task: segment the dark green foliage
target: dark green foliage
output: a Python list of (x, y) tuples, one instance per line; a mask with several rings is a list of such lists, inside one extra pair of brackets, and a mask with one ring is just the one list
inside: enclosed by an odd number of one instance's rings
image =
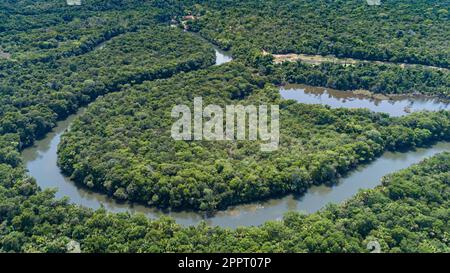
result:
[[(260, 73), (272, 75), (274, 82), (302, 83), (315, 86), (321, 86), (344, 90), (366, 89), (376, 93), (392, 94), (417, 93), (440, 96), (449, 99), (450, 75), (447, 68), (442, 70), (421, 66), (402, 66), (391, 64), (382, 64), (375, 61), (409, 64), (420, 64), (449, 68), (450, 53), (447, 41), (450, 34), (449, 21), (448, 1), (383, 1), (382, 6), (368, 6), (365, 1), (323, 1), (241, 1), (237, 4), (233, 1), (210, 1), (197, 5), (191, 10), (198, 18), (191, 22), (191, 29), (226, 49), (231, 49), (236, 58), (258, 69)], [(263, 50), (275, 54), (297, 53), (319, 55), (333, 55), (340, 58), (348, 57), (367, 61), (353, 65), (346, 65), (327, 63), (315, 66), (304, 63), (286, 63), (282, 65), (272, 65), (270, 55), (263, 55)]]
[(128, 214), (110, 214), (102, 210), (94, 212), (70, 205), (64, 200), (56, 201), (51, 192), (38, 190), (33, 180), (24, 177), (21, 169), (15, 169), (0, 163), (0, 250), (7, 252), (65, 252), (67, 243), (71, 240), (80, 241), (82, 252), (365, 252), (368, 241), (376, 240), (380, 243), (382, 252), (448, 252), (449, 209), (450, 153), (444, 153), (419, 164), (385, 178), (382, 186), (360, 193), (341, 206), (330, 206), (317, 213), (307, 216), (296, 213), (287, 213), (281, 222), (269, 222), (259, 227), (250, 227), (231, 230), (201, 224), (195, 227), (183, 228), (167, 217), (151, 221), (142, 215), (132, 216)]
[(214, 52), (212, 48), (192, 35), (170, 27), (153, 26), (129, 33), (124, 34), (105, 43), (100, 47), (82, 55), (65, 58), (55, 61), (44, 63), (28, 64), (4, 63), (0, 71), (0, 89), (7, 91), (0, 94), (0, 110), (3, 114), (0, 118), (0, 133), (19, 133), (22, 147), (31, 144), (36, 137), (40, 137), (50, 130), (54, 125), (55, 120), (63, 118), (72, 113), (82, 105), (91, 101), (100, 95), (119, 90), (124, 85), (140, 83), (146, 80), (169, 77), (174, 74), (183, 71), (188, 71), (208, 66), (214, 63)]
[(272, 73), (275, 82), (299, 83), (317, 86), (328, 87), (341, 90), (350, 90), (363, 89), (371, 91), (375, 93), (392, 94), (420, 94), (434, 95), (450, 99), (450, 72), (432, 69), (416, 68), (412, 67), (402, 68), (396, 65), (361, 63), (353, 66), (345, 66), (337, 64), (327, 63), (315, 66), (299, 62), (285, 63), (275, 66), (274, 73)]

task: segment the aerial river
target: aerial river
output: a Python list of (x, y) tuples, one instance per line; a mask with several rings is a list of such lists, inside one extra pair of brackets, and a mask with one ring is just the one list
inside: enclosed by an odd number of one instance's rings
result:
[[(422, 148), (406, 152), (386, 152), (380, 157), (367, 165), (363, 165), (342, 178), (334, 186), (314, 186), (301, 196), (289, 195), (285, 197), (231, 207), (212, 216), (207, 216), (202, 213), (186, 211), (178, 212), (161, 210), (130, 203), (119, 203), (103, 194), (96, 193), (75, 184), (69, 179), (62, 175), (57, 165), (57, 148), (63, 133), (67, 130), (74, 119), (83, 113), (85, 109), (81, 109), (78, 113), (58, 123), (52, 132), (47, 134), (45, 138), (36, 142), (34, 146), (26, 149), (21, 153), (30, 175), (34, 177), (41, 188), (57, 188), (56, 194), (57, 198), (68, 197), (72, 203), (95, 209), (102, 207), (111, 212), (121, 212), (142, 213), (151, 218), (156, 218), (162, 215), (168, 215), (172, 217), (179, 223), (185, 225), (194, 225), (203, 219), (212, 225), (232, 228), (240, 226), (260, 225), (267, 221), (281, 219), (284, 213), (292, 210), (310, 213), (317, 211), (329, 203), (339, 203), (351, 197), (361, 189), (372, 188), (380, 184), (382, 176), (407, 167), (435, 154), (445, 151), (450, 150), (450, 143), (441, 142), (427, 148)], [(338, 98), (341, 107), (355, 107), (354, 100), (358, 101), (357, 107), (371, 105), (370, 109), (376, 111), (378, 106), (380, 111), (388, 111), (383, 103), (373, 103), (367, 98), (348, 98), (344, 100)], [(302, 103), (307, 96), (302, 98), (294, 94), (284, 95), (288, 92), (306, 94), (306, 91), (294, 91), (301, 88), (297, 87), (290, 89), (284, 86), (280, 91), (285, 98), (297, 99)], [(447, 109), (446, 105), (434, 107), (434, 103), (422, 103), (418, 105), (414, 104), (413, 110), (426, 109), (432, 110)], [(216, 64), (218, 65), (232, 60), (231, 56), (216, 48)], [(322, 90), (322, 94), (315, 93), (311, 96), (324, 96), (329, 99), (331, 95)], [(390, 114), (399, 115), (404, 113), (398, 110), (388, 110)], [(396, 103), (411, 105), (411, 101), (405, 102), (400, 100)], [(313, 101), (312, 103), (327, 103), (323, 101)], [(433, 105), (429, 109), (428, 105)]]

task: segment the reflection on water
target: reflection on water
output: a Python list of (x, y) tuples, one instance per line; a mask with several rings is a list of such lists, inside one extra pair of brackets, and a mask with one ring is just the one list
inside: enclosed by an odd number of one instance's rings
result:
[(196, 224), (203, 219), (212, 225), (227, 227), (258, 225), (270, 220), (280, 220), (286, 211), (295, 210), (310, 213), (318, 210), (328, 203), (338, 203), (353, 196), (360, 189), (372, 188), (379, 184), (382, 176), (407, 167), (439, 152), (450, 150), (450, 143), (443, 142), (426, 149), (419, 149), (405, 153), (397, 152), (386, 152), (377, 160), (352, 172), (346, 177), (340, 179), (339, 183), (333, 186), (314, 186), (308, 190), (306, 194), (300, 197), (291, 195), (282, 198), (249, 204), (239, 205), (217, 213), (212, 217), (206, 218), (204, 214), (192, 212), (170, 212), (127, 203), (119, 203), (103, 194), (95, 193), (84, 188), (80, 188), (67, 178), (62, 175), (57, 165), (57, 147), (60, 141), (61, 134), (65, 131), (76, 116), (82, 114), (82, 109), (78, 114), (70, 117), (66, 120), (59, 123), (53, 132), (48, 134), (46, 138), (36, 142), (34, 146), (23, 150), (23, 158), (30, 175), (34, 177), (41, 188), (57, 188), (56, 197), (68, 196), (73, 203), (96, 209), (104, 206), (108, 211), (119, 212), (143, 213), (149, 217), (154, 218), (163, 215), (171, 215), (179, 224), (190, 225)]
[(214, 48), (216, 56), (216, 65), (218, 65), (232, 61), (232, 58), (230, 53), (226, 51), (224, 51), (215, 46), (214, 47)]
[(376, 99), (360, 94), (354, 94), (353, 92), (336, 90), (325, 88), (291, 84), (280, 88), (280, 93), (283, 98), (288, 99), (293, 99), (299, 102), (307, 104), (315, 104), (328, 105), (333, 108), (337, 108), (341, 107), (348, 108), (366, 108), (372, 111), (379, 112), (384, 112), (394, 116), (401, 116), (412, 112), (424, 110), (434, 111), (450, 109), (450, 103), (441, 101), (435, 98), (419, 97), (396, 97), (392, 99)]
[(258, 225), (270, 220), (274, 220), (281, 219), (284, 213), (294, 210), (309, 213), (317, 211), (329, 203), (339, 203), (349, 198), (354, 195), (361, 189), (368, 189), (373, 188), (381, 183), (381, 178), (385, 175), (406, 168), (411, 165), (417, 163), (426, 158), (441, 152), (450, 150), (450, 143), (446, 142), (441, 142), (429, 148), (422, 148), (412, 151), (403, 153), (399, 152), (386, 152), (380, 158), (365, 166), (360, 167), (343, 178), (334, 186), (327, 186), (323, 185), (311, 187), (302, 197), (291, 195), (278, 199), (273, 199), (255, 204), (238, 206), (232, 209), (241, 213), (229, 215), (228, 211), (219, 212), (214, 218), (210, 219), (212, 224), (223, 226)]

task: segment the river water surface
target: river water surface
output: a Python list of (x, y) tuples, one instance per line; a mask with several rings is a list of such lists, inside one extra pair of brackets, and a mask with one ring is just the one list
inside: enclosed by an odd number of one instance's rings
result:
[(305, 104), (316, 104), (327, 105), (333, 108), (345, 107), (346, 108), (366, 108), (375, 112), (382, 112), (390, 114), (392, 116), (401, 116), (412, 112), (424, 110), (434, 111), (443, 110), (450, 110), (450, 102), (445, 102), (436, 98), (432, 98), (423, 96), (416, 96), (412, 97), (404, 96), (399, 96), (389, 99), (377, 99), (366, 96), (367, 95), (358, 94), (348, 91), (343, 91), (326, 88), (294, 84), (289, 84), (284, 86), (280, 87), (280, 93), (283, 98), (288, 99), (292, 99)]
[[(193, 225), (204, 219), (210, 224), (225, 227), (230, 227), (258, 225), (270, 220), (279, 220), (288, 211), (293, 210), (311, 213), (323, 208), (327, 203), (339, 203), (351, 197), (361, 189), (372, 188), (380, 184), (381, 177), (385, 175), (407, 167), (435, 154), (445, 151), (450, 150), (450, 143), (438, 143), (428, 148), (422, 148), (407, 152), (386, 152), (379, 158), (369, 164), (360, 167), (341, 179), (335, 186), (314, 186), (301, 196), (290, 195), (286, 197), (231, 207), (224, 211), (220, 211), (210, 218), (201, 213), (184, 211), (180, 212), (165, 211), (129, 203), (119, 203), (103, 194), (96, 193), (76, 185), (69, 179), (62, 175), (57, 165), (57, 147), (63, 133), (67, 130), (74, 119), (83, 113), (85, 109), (81, 109), (78, 113), (58, 123), (56, 128), (43, 139), (36, 142), (34, 146), (26, 149), (22, 153), (24, 161), (30, 175), (34, 177), (42, 189), (57, 188), (56, 196), (60, 198), (68, 196), (72, 203), (95, 209), (102, 207), (112, 212), (120, 212), (143, 213), (149, 217), (154, 218), (164, 215), (169, 215), (182, 225)], [(217, 57), (216, 64), (218, 65), (232, 60), (231, 56), (215, 48)], [(370, 105), (371, 101), (360, 100), (358, 105)], [(349, 98), (341, 104), (347, 107), (346, 102), (355, 101)], [(281, 90), (282, 94), (288, 92), (286, 88)]]
[(42, 140), (36, 142), (34, 146), (23, 150), (23, 158), (31, 176), (35, 178), (39, 186), (44, 189), (51, 188), (57, 188), (56, 196), (60, 198), (65, 196), (69, 197), (72, 203), (95, 209), (104, 206), (108, 211), (117, 212), (123, 212), (128, 211), (134, 213), (138, 212), (143, 213), (152, 218), (158, 217), (162, 215), (170, 215), (179, 223), (185, 225), (193, 225), (204, 219), (210, 224), (225, 227), (260, 225), (267, 221), (281, 219), (284, 213), (291, 210), (301, 211), (307, 213), (312, 213), (322, 208), (328, 203), (339, 203), (349, 198), (358, 192), (358, 190), (372, 188), (380, 184), (380, 179), (385, 175), (407, 167), (435, 154), (450, 150), (450, 142), (440, 142), (428, 148), (421, 148), (407, 152), (386, 152), (379, 158), (369, 164), (361, 166), (344, 177), (335, 186), (313, 186), (302, 196), (290, 195), (282, 198), (231, 207), (224, 211), (220, 211), (211, 217), (207, 217), (203, 214), (194, 212), (170, 212), (128, 203), (119, 203), (103, 194), (93, 192), (83, 187), (78, 186), (66, 177), (62, 175), (57, 164), (57, 147), (60, 141), (61, 134), (65, 131), (76, 116), (82, 114), (83, 110), (80, 110), (78, 114), (72, 116), (66, 120), (58, 123), (57, 127)]

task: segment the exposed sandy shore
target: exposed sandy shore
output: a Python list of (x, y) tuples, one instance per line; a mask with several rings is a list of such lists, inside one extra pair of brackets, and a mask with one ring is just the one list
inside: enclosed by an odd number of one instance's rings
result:
[[(348, 65), (354, 65), (358, 63), (365, 63), (388, 64), (393, 64), (398, 65), (403, 68), (406, 67), (421, 67), (439, 70), (446, 72), (449, 72), (449, 70), (445, 68), (438, 67), (425, 65), (415, 64), (398, 63), (379, 61), (373, 61), (361, 60), (350, 58), (339, 58), (331, 55), (327, 56), (318, 55), (296, 54), (293, 53), (289, 54), (272, 54), (274, 58), (274, 63), (279, 64), (279, 63), (300, 61), (314, 65), (318, 65), (325, 62), (330, 62), (347, 66)], [(264, 55), (270, 54), (269, 52), (263, 50)]]

